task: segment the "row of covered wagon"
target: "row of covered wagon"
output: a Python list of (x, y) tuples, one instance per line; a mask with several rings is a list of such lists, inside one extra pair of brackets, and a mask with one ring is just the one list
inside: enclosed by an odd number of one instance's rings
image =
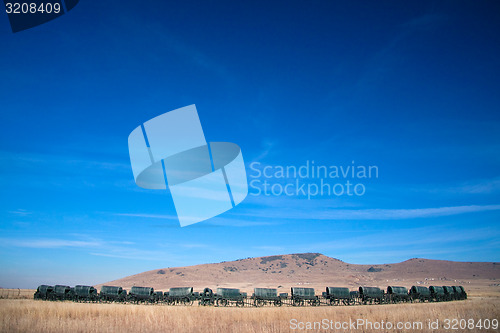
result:
[(412, 286), (409, 290), (405, 287), (395, 286), (388, 286), (386, 290), (375, 287), (359, 287), (356, 291), (345, 287), (326, 287), (326, 291), (317, 296), (314, 288), (291, 287), (291, 294), (278, 292), (275, 288), (255, 288), (251, 296), (237, 289), (227, 288), (217, 288), (215, 293), (211, 288), (206, 288), (201, 292), (195, 292), (192, 287), (170, 288), (168, 292), (156, 291), (152, 288), (135, 286), (128, 291), (118, 286), (102, 286), (100, 292), (92, 286), (78, 285), (74, 287), (62, 285), (40, 285), (34, 295), (34, 299), (59, 301), (68, 300), (79, 302), (109, 302), (152, 303), (171, 305), (191, 305), (196, 302), (202, 306), (263, 306), (267, 305), (278, 306), (286, 305), (299, 306), (374, 304), (411, 302), (435, 302), (459, 300), (467, 299), (467, 294), (462, 286)]

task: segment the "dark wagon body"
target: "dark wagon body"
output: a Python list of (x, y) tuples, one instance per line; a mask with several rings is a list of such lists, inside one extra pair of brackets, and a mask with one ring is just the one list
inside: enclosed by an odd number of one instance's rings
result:
[(291, 287), (291, 297), (292, 305), (295, 306), (299, 306), (307, 304), (314, 306), (316, 306), (320, 304), (319, 298), (315, 295), (315, 291), (314, 288), (307, 288)]
[(97, 301), (99, 297), (97, 291), (93, 286), (78, 285), (74, 287), (74, 300), (77, 301), (88, 301), (93, 302)]
[(73, 297), (73, 295), (71, 291), (71, 287), (70, 286), (60, 285), (56, 285), (54, 288), (54, 293), (53, 291), (54, 297), (55, 298), (53, 299), (62, 301), (67, 300), (71, 300)]
[(257, 306), (262, 306), (268, 304), (277, 306), (281, 306), (282, 304), (282, 300), (278, 294), (277, 289), (271, 288), (254, 288), (254, 292), (252, 296), (252, 298), (254, 301), (254, 305)]
[(155, 300), (155, 296), (154, 289), (151, 287), (145, 287), (133, 286), (130, 291), (129, 294), (128, 299), (129, 301), (138, 303), (139, 302), (148, 302), (153, 303)]
[(125, 302), (127, 299), (127, 291), (122, 288), (123, 287), (113, 286), (102, 286), (99, 298), (101, 301), (110, 302)]
[(165, 298), (163, 291), (155, 291), (154, 294), (154, 299), (155, 303), (160, 303), (164, 301), (164, 296)]
[(326, 292), (324, 293), (324, 297), (330, 305), (341, 305), (339, 304), (349, 305), (354, 303), (354, 301), (350, 291), (349, 288), (343, 287), (326, 287)]
[(240, 307), (244, 306), (244, 302), (245, 298), (243, 294), (241, 293), (239, 289), (229, 288), (217, 288), (216, 294), (214, 296), (216, 305), (221, 306), (235, 305)]
[(164, 298), (168, 305), (169, 304), (181, 304), (188, 305), (192, 304), (196, 297), (193, 291), (193, 287), (177, 287), (175, 288), (170, 288), (169, 292), (167, 294)]
[(430, 286), (429, 288), (431, 295), (431, 300), (439, 302), (439, 301), (443, 301), (447, 298), (445, 298), (444, 288), (441, 286)]
[(386, 295), (387, 301), (392, 303), (407, 302), (411, 300), (408, 291), (405, 287), (397, 286), (388, 286)]
[(383, 303), (384, 299), (384, 291), (381, 289), (377, 287), (359, 287), (359, 297), (360, 301), (364, 304), (373, 303), (379, 303), (377, 304)]
[(214, 293), (213, 293), (212, 289), (206, 287), (200, 295), (200, 298), (199, 305), (204, 306), (210, 305), (214, 305), (215, 303)]
[(458, 300), (463, 300), (467, 299), (467, 295), (463, 287), (461, 286), (453, 286), (452, 288), (454, 289), (457, 301)]
[(34, 299), (49, 300), (53, 299), (54, 295), (54, 288), (53, 286), (45, 285), (40, 285), (34, 294)]
[(447, 301), (451, 301), (456, 299), (455, 290), (450, 286), (443, 286), (444, 296), (445, 294), (445, 300)]
[(429, 288), (421, 286), (412, 286), (410, 289), (409, 294), (412, 300), (414, 301), (419, 300), (420, 302), (431, 301), (432, 299), (431, 294)]

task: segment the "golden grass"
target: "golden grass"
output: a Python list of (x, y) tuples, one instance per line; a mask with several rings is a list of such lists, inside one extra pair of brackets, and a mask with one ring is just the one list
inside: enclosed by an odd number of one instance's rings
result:
[[(423, 332), (432, 332), (426, 328), (427, 319), (442, 321), (447, 318), (499, 319), (500, 298), (481, 298), (446, 303), (358, 306), (346, 307), (312, 307), (296, 308), (292, 307), (272, 308), (239, 308), (193, 307), (154, 305), (111, 304), (91, 304), (67, 302), (56, 302), (25, 300), (0, 300), (0, 332), (209, 332), (297, 332), (290, 328), (290, 319), (296, 319), (300, 322), (316, 322), (326, 319), (340, 322), (359, 319), (364, 319), (374, 322), (410, 322), (419, 321), (424, 324), (424, 329), (414, 331)], [(381, 332), (381, 330), (359, 329), (355, 332)], [(466, 332), (495, 332), (492, 330), (479, 330), (473, 329)], [(408, 330), (393, 329), (388, 332), (407, 332)], [(345, 331), (333, 329), (329, 331)], [(456, 330), (451, 332), (461, 332)]]
[(33, 299), (33, 296), (36, 290), (34, 289), (0, 289), (0, 299)]

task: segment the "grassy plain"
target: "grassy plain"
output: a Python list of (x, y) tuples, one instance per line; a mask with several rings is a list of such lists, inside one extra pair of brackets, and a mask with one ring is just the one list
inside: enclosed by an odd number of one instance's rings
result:
[[(296, 308), (292, 307), (236, 308), (203, 307), (195, 306), (136, 305), (128, 304), (92, 304), (82, 303), (38, 301), (23, 299), (0, 299), (0, 332), (203, 332), (207, 333), (230, 332), (296, 332), (300, 331), (313, 332), (453, 332), (496, 332), (500, 330), (470, 329), (444, 330), (443, 325), (445, 319), (500, 319), (500, 297), (474, 297), (466, 301), (458, 301), (445, 303), (359, 306), (341, 307), (310, 307)], [(354, 329), (335, 329), (335, 322), (350, 322), (358, 319), (368, 320), (373, 323), (390, 322), (394, 325), (398, 322), (422, 322), (422, 329), (371, 329), (361, 325)], [(299, 330), (298, 326), (325, 320), (334, 322), (332, 329), (323, 329)], [(440, 321), (440, 328), (436, 330), (428, 329), (428, 319)], [(290, 323), (293, 319), (297, 320), (296, 324)]]

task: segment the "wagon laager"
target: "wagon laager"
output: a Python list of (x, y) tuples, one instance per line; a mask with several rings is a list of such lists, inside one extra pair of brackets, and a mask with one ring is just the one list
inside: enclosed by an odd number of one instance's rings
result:
[(54, 287), (53, 286), (45, 285), (39, 285), (34, 295), (34, 299), (49, 300), (53, 298)]
[(80, 302), (96, 302), (98, 299), (98, 295), (97, 291), (93, 286), (77, 285), (74, 288), (74, 300)]
[(170, 288), (170, 289), (166, 297), (165, 296), (165, 301), (169, 304), (173, 305), (175, 304), (192, 305), (196, 297), (193, 292), (193, 287), (177, 287), (175, 288)]
[(413, 302), (414, 301), (419, 300), (420, 302), (431, 301), (432, 298), (431, 295), (429, 288), (421, 286), (412, 286), (409, 292), (410, 296)]
[[(101, 302), (141, 302), (165, 304), (174, 304), (177, 299), (179, 304), (191, 305), (197, 300), (199, 305), (235, 306), (256, 305), (254, 306), (271, 305), (278, 306), (282, 304), (297, 306), (312, 305), (334, 305), (395, 303), (399, 304), (403, 302), (419, 300), (421, 302), (429, 301), (462, 300), (468, 298), (463, 286), (432, 286), (428, 288), (421, 286), (412, 286), (407, 296), (405, 287), (388, 286), (386, 294), (382, 289), (374, 287), (360, 287), (356, 290), (351, 291), (347, 288), (335, 287), (327, 287), (321, 296), (317, 296), (313, 288), (291, 288), (291, 297), (286, 293), (277, 293), (277, 289), (269, 288), (255, 288), (253, 295), (249, 297), (238, 289), (218, 288), (216, 294), (209, 288), (205, 288), (201, 293), (193, 292), (193, 287), (171, 288), (169, 292), (155, 292), (153, 288), (147, 287), (132, 287), (128, 298), (127, 291), (117, 286), (103, 286), (98, 298), (95, 288), (91, 286), (78, 285), (73, 288), (62, 285), (53, 286), (45, 285), (40, 285), (34, 294), (34, 299), (57, 300), (55, 299), (79, 301), (86, 300)], [(182, 301), (187, 297), (190, 301)]]
[(379, 304), (383, 303), (384, 299), (384, 291), (381, 289), (377, 287), (359, 287), (359, 295), (360, 301), (364, 304), (372, 304), (374, 303)]
[(100, 296), (100, 300), (106, 302), (125, 302), (127, 299), (127, 291), (117, 286), (102, 286), (101, 289)]
[(387, 289), (387, 302), (394, 303), (405, 302), (409, 302), (411, 299), (408, 293), (408, 291), (405, 287), (395, 286), (388, 286)]
[(320, 305), (320, 303), (319, 299), (315, 294), (314, 288), (305, 288), (291, 287), (291, 291), (292, 303), (293, 306), (304, 306), (302, 305), (308, 304), (312, 306), (316, 306)]
[(326, 287), (325, 298), (330, 305), (341, 305), (339, 304), (349, 305), (354, 304), (354, 300), (351, 295), (349, 288), (343, 287)]
[(280, 306), (282, 305), (282, 301), (280, 297), (278, 296), (277, 289), (271, 288), (254, 288), (254, 292), (252, 296), (252, 298), (254, 301), (254, 305), (258, 307), (263, 306), (267, 304), (271, 305)]
[(225, 288), (217, 288), (217, 290), (215, 296), (215, 302), (217, 306), (227, 306), (233, 304), (234, 304), (239, 307), (243, 307), (244, 305), (244, 298), (242, 294), (239, 289)]

